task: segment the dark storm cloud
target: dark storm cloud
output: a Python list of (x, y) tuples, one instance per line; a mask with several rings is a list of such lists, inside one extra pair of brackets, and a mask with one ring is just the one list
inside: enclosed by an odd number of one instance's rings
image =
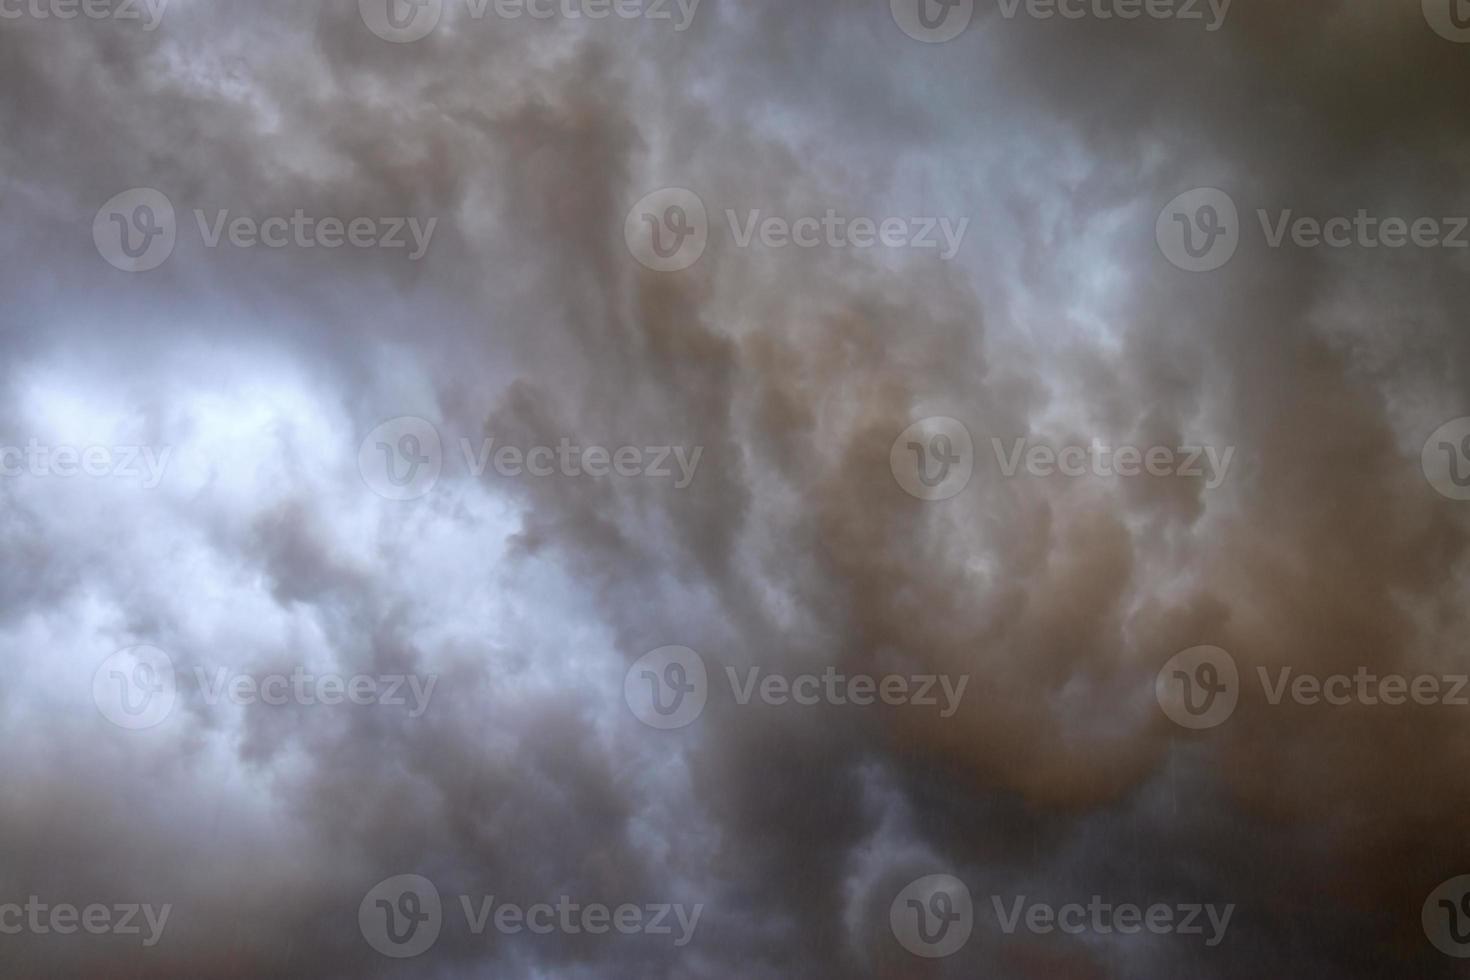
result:
[[(174, 479), (155, 495), (108, 489), (102, 514), (81, 495), (4, 486), (3, 616), (18, 675), (3, 703), (16, 750), (0, 801), (8, 897), (174, 903), (167, 942), (2, 937), (19, 974), (145, 970), (149, 976), (1041, 976), (1450, 975), (1417, 924), (1423, 897), (1470, 862), (1457, 840), (1466, 742), (1456, 709), (1312, 709), (1245, 698), (1229, 724), (1197, 736), (1170, 725), (1153, 699), (1154, 673), (1179, 649), (1216, 643), (1254, 670), (1452, 672), (1463, 627), (1464, 517), (1419, 474), (1422, 439), (1467, 408), (1460, 252), (1268, 249), (1254, 210), (1417, 216), (1463, 213), (1465, 50), (1433, 35), (1416, 9), (1238, 2), (1218, 33), (1180, 23), (1008, 20), (983, 3), (967, 33), (940, 47), (904, 38), (884, 5), (706, 4), (686, 34), (643, 23), (449, 22), (415, 45), (381, 42), (348, 5), (175, 3), (160, 30), (25, 20), (0, 24), (0, 150), (7, 442), (27, 438), (61, 378), (89, 378), (142, 439), (184, 442)], [(111, 650), (140, 643), (166, 648), (179, 663), (439, 675), (432, 711), (221, 710), (187, 687), (167, 728), (121, 733), (56, 689), (81, 683)], [(454, 459), (460, 437), (513, 445), (702, 446), (704, 459), (689, 489), (648, 481), (524, 480), (471, 489), (457, 472), (425, 501), (378, 509), (353, 469), (357, 440), (385, 417), (433, 416)], [(664, 734), (639, 726), (620, 700), (625, 667), (668, 643), (697, 648), (720, 684), (725, 669), (970, 674), (959, 712), (712, 704), (694, 727)], [(973, 214), (977, 226), (959, 261), (734, 247), (724, 210), (818, 215), (831, 206), (852, 214)], [(1228, 940), (1208, 951), (1177, 937), (1004, 936), (992, 923), (990, 895), (1082, 902), (1095, 893), (1123, 902), (1235, 902)], [(1238, 448), (1231, 480), (1043, 481), (1002, 475), (990, 439), (1178, 445), (1206, 438)], [(238, 213), (439, 217), (427, 256), (203, 248), (192, 209)], [(518, 901), (690, 902), (707, 906), (694, 942), (680, 950), (651, 936), (473, 936), (458, 916), (459, 894)], [(944, 871), (968, 882), (983, 923), (965, 950), (946, 961), (917, 961), (892, 941), (888, 903), (913, 878)], [(91, 247), (91, 217), (108, 197), (135, 185), (163, 189), (180, 213), (180, 247), (146, 277), (113, 272)], [(1179, 192), (1208, 184), (1232, 194), (1245, 226), (1236, 259), (1208, 277), (1182, 273), (1158, 254), (1154, 217)], [(358, 933), (357, 902), (381, 878), (427, 875), (446, 899), (446, 931), (429, 954), (401, 963), (378, 956)], [(694, 188), (716, 228), (704, 258), (679, 274), (643, 270), (623, 243), (623, 218), (650, 189)], [(959, 498), (923, 504), (898, 488), (888, 450), (910, 421), (944, 414), (975, 434), (976, 476)]]

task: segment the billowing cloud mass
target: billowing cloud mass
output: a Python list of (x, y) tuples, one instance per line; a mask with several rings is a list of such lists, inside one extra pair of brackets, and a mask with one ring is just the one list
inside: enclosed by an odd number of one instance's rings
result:
[[(1454, 977), (1470, 947), (1453, 879), (1470, 871), (1467, 625), (1470, 471), (1470, 274), (1466, 30), (1434, 0), (1146, 4), (1117, 0), (1034, 2), (671, 0), (398, 3), (259, 0), (86, 5), (0, 0), (0, 732), (0, 974), (10, 977), (1023, 978)], [(638, 907), (639, 927), (597, 929), (568, 906)], [(494, 914), (544, 903), (546, 930)], [(900, 676), (906, 697), (873, 696)]]

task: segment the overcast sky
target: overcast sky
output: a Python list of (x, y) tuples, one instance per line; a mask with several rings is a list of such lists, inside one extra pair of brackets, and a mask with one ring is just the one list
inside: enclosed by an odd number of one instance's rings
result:
[(1470, 692), (1466, 599), (1470, 576), (1469, 12), (1461, 0), (848, 0), (0, 0), (0, 734), (0, 974), (10, 977), (1029, 978), (1451, 977), (1470, 953)]

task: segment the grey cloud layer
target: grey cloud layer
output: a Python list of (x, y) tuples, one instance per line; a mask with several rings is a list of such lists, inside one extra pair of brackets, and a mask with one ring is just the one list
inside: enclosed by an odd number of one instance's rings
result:
[[(0, 480), (0, 646), (12, 671), (0, 707), (11, 754), (0, 797), (1, 901), (172, 903), (165, 939), (148, 951), (106, 937), (0, 936), (0, 957), (25, 974), (143, 970), (148, 976), (881, 977), (1452, 976), (1417, 925), (1422, 898), (1470, 862), (1461, 838), (1467, 735), (1454, 711), (1314, 713), (1249, 705), (1210, 738), (1182, 738), (1152, 702), (1153, 672), (1179, 649), (1214, 642), (1254, 669), (1445, 671), (1463, 647), (1466, 515), (1423, 483), (1418, 446), (1444, 420), (1468, 413), (1465, 259), (1456, 253), (1274, 250), (1249, 245), (1213, 276), (1184, 275), (1157, 254), (1156, 212), (1183, 189), (1219, 185), (1242, 206), (1320, 215), (1463, 213), (1467, 51), (1429, 32), (1415, 3), (1360, 8), (1240, 0), (1213, 34), (1176, 23), (1011, 21), (982, 3), (964, 36), (934, 47), (904, 37), (884, 4), (705, 1), (683, 34), (640, 22), (466, 22), (403, 46), (366, 31), (354, 4), (175, 2), (154, 33), (89, 22), (0, 21), (0, 445), (94, 435), (175, 448), (169, 474), (153, 492), (116, 482)], [(87, 701), (92, 669), (112, 651), (145, 642), (186, 664), (440, 675), (430, 710), (220, 710), (190, 697), (160, 729), (121, 739)], [(354, 467), (358, 438), (386, 418), (411, 414), (496, 445), (704, 446), (697, 481), (682, 491), (650, 481), (447, 481), (423, 502), (391, 506), (367, 493)], [(672, 642), (697, 647), (713, 669), (971, 674), (955, 715), (712, 703), (695, 729), (661, 734), (639, 726), (620, 701), (626, 665)], [(661, 185), (695, 188), (712, 213), (951, 215), (971, 219), (959, 258), (737, 248), (719, 240), (686, 272), (653, 274), (632, 261), (621, 236), (628, 207)], [(439, 223), (422, 262), (363, 253), (180, 248), (162, 269), (129, 277), (99, 261), (89, 231), (101, 202), (134, 185), (161, 189), (183, 214), (413, 215)], [(954, 958), (918, 965), (888, 933), (888, 902), (917, 875), (961, 874), (979, 900), (1235, 903), (1229, 935), (1216, 949), (1150, 935), (1125, 942), (985, 930)], [(1239, 449), (1228, 481), (1009, 481), (983, 451), (970, 489), (941, 506), (905, 496), (888, 470), (893, 436), (929, 414), (960, 418), (978, 439), (1182, 446), (1212, 436)], [(678, 950), (652, 936), (479, 937), (451, 921), (432, 952), (402, 964), (377, 956), (357, 932), (357, 902), (383, 877), (424, 874), (446, 895), (705, 905), (695, 940)]]

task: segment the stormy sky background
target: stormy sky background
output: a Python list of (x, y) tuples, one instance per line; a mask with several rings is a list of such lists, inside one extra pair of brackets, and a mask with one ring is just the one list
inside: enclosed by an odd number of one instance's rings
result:
[[(162, 480), (27, 473), (0, 478), (0, 773), (0, 902), (171, 903), (161, 943), (114, 935), (0, 934), (0, 973), (13, 977), (1016, 978), (1455, 977), (1465, 969), (1426, 938), (1420, 907), (1440, 883), (1470, 871), (1470, 707), (1268, 704), (1255, 672), (1464, 674), (1470, 504), (1437, 491), (1420, 461), (1431, 433), (1470, 412), (1470, 248), (1270, 247), (1255, 212), (1444, 219), (1468, 213), (1470, 47), (1432, 28), (1434, 0), (1236, 0), (1216, 31), (1200, 20), (1006, 17), (996, 0), (976, 0), (968, 29), (943, 44), (908, 37), (887, 0), (702, 0), (685, 31), (665, 19), (471, 18), (458, 0), (424, 39), (391, 43), (347, 0), (172, 0), (155, 30), (117, 19), (0, 18), (0, 446), (168, 447)], [(460, 894), (509, 900), (704, 904), (692, 943), (648, 935), (473, 935), (453, 909)], [(185, 678), (196, 664), (248, 674), (435, 675), (438, 686), (421, 716), (390, 705), (213, 705)], [(1228, 936), (1003, 933), (989, 903), (1022, 895), (1043, 902), (1234, 903)], [(915, 705), (738, 705), (722, 680), (725, 671), (970, 676), (953, 716)], [(427, 254), (378, 248), (206, 247), (193, 214), (438, 219)], [(475, 476), (458, 448), (490, 437), (500, 446), (702, 447), (695, 479)], [(738, 246), (724, 213), (969, 219), (961, 249)], [(991, 443), (1234, 447), (1229, 478), (1005, 475)], [(377, 882), (407, 873), (433, 880), (447, 906), (442, 936), (423, 956), (395, 960), (364, 941), (358, 905)], [(889, 906), (907, 884), (927, 874), (955, 875), (975, 895), (975, 936), (952, 957), (917, 957), (894, 937)], [(1228, 650), (1243, 677), (1239, 708), (1219, 727), (1191, 732), (1162, 711), (1154, 681), (1170, 657), (1203, 644)], [(623, 695), (630, 666), (672, 644), (697, 650), (711, 672), (709, 705), (693, 725), (665, 732), (642, 723)], [(129, 731), (97, 709), (93, 674), (116, 652), (145, 645), (166, 652), (182, 675), (173, 711), (160, 725)], [(177, 248), (157, 269), (129, 274), (100, 256), (92, 231), (104, 203), (133, 188), (156, 188), (177, 208)], [(709, 247), (690, 268), (664, 273), (640, 264), (624, 233), (635, 202), (670, 186), (695, 192), (709, 211)], [(1239, 206), (1237, 253), (1213, 272), (1183, 271), (1160, 248), (1155, 225), (1169, 201), (1194, 188), (1219, 188)], [(889, 451), (908, 426), (933, 416), (959, 420), (974, 438), (972, 480), (948, 500), (919, 500), (896, 480)], [(375, 493), (358, 451), (382, 422), (427, 419), (444, 440), (442, 476), (412, 501)]]

